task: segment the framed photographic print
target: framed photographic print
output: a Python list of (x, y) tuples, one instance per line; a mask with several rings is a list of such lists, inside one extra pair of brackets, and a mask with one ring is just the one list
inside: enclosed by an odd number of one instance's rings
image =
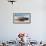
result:
[(16, 24), (30, 24), (31, 22), (31, 13), (13, 13), (13, 23)]

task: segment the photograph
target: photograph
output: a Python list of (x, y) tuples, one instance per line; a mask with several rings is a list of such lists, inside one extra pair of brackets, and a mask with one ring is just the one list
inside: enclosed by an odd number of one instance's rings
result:
[(31, 13), (13, 13), (13, 23), (16, 24), (30, 24), (31, 22)]

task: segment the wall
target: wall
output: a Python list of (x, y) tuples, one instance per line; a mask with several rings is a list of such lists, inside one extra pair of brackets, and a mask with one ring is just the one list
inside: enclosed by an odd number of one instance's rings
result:
[[(17, 0), (16, 4), (15, 2), (13, 6), (10, 2), (7, 2), (7, 0), (0, 0), (0, 40), (8, 40), (15, 39), (17, 36), (18, 32), (26, 32), (30, 34), (31, 34), (31, 38), (37, 40), (38, 41), (42, 40), (46, 40), (45, 34), (46, 36), (46, 30), (45, 32), (46, 28), (46, 20), (45, 22), (46, 18), (46, 14), (45, 11), (46, 13), (45, 4), (45, 0), (44, 1), (42, 0), (31, 0), (33, 1), (29, 0)], [(32, 23), (30, 24), (13, 24), (13, 12), (30, 12), (31, 13), (32, 11), (31, 17)]]

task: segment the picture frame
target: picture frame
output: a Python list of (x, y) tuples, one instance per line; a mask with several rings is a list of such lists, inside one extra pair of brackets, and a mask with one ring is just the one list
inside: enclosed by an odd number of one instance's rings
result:
[(13, 13), (13, 24), (30, 24), (31, 22), (31, 13)]

